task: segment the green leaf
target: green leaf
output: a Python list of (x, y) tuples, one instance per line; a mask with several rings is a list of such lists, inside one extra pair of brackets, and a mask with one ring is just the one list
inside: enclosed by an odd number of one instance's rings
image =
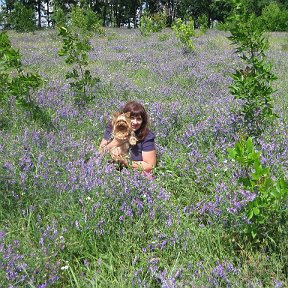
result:
[(257, 216), (258, 215), (260, 214), (260, 209), (257, 207), (253, 207), (253, 214)]
[(247, 219), (250, 220), (251, 220), (254, 214), (253, 209), (250, 209), (248, 212)]
[(253, 239), (255, 239), (257, 235), (257, 232), (253, 230), (251, 230), (251, 235)]
[(230, 148), (227, 149), (229, 157), (235, 160), (236, 158), (237, 152), (234, 150), (236, 149)]

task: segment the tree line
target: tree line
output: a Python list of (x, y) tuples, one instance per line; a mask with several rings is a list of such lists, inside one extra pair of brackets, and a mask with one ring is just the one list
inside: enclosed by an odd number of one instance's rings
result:
[[(97, 15), (102, 26), (120, 27), (123, 25), (129, 28), (138, 27), (140, 19), (144, 12), (150, 15), (165, 15), (167, 26), (171, 26), (173, 22), (176, 18), (186, 19), (193, 18), (196, 27), (199, 19), (205, 19), (207, 25), (210, 29), (215, 23), (225, 23), (225, 22), (233, 7), (233, 0), (203, 0), (201, 1), (195, 0), (106, 0), (8, 0), (0, 1), (1, 5), (0, 12), (0, 24), (2, 29), (12, 29), (28, 31), (39, 29), (43, 27), (54, 27), (58, 20), (67, 18), (73, 7), (78, 7), (88, 9)], [(256, 16), (269, 18), (273, 23), (262, 21), (268, 25), (267, 30), (280, 31), (288, 31), (288, 0), (242, 0), (241, 2), (246, 6), (248, 13), (255, 14)]]

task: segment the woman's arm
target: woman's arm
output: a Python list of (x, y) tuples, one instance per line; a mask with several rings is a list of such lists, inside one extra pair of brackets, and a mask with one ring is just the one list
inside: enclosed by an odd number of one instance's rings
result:
[(151, 171), (156, 165), (156, 150), (151, 150), (153, 151), (142, 151), (142, 155), (143, 161), (133, 161), (132, 164), (132, 168), (141, 169), (142, 169), (146, 172), (151, 172)]
[(107, 146), (108, 142), (107, 140), (103, 138), (99, 146), (99, 151), (101, 151), (101, 153), (106, 146)]

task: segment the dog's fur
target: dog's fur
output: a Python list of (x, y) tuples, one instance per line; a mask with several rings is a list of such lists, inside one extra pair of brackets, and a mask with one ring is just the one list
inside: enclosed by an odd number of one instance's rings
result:
[(119, 163), (123, 164), (127, 166), (128, 165), (129, 153), (129, 145), (133, 146), (137, 144), (137, 139), (133, 130), (132, 129), (131, 125), (130, 112), (124, 113), (115, 112), (113, 115), (112, 124), (112, 137), (116, 139), (124, 142), (121, 146), (111, 148), (110, 150), (110, 154), (113, 160)]

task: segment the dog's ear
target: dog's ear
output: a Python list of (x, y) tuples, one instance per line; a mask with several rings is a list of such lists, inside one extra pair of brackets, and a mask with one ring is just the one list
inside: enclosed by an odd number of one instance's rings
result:
[(125, 117), (130, 118), (130, 112), (126, 112), (125, 115)]
[(118, 117), (120, 114), (120, 112), (113, 112), (113, 117), (114, 119)]
[(112, 127), (115, 123), (117, 119), (120, 114), (119, 112), (113, 112), (112, 125)]

